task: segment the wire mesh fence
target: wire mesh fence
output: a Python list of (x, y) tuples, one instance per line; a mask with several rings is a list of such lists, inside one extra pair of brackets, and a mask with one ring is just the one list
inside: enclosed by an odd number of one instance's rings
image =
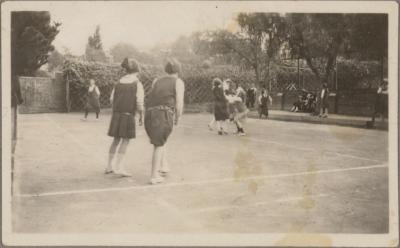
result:
[[(67, 84), (68, 109), (71, 111), (80, 111), (84, 109), (87, 99), (89, 83), (89, 79), (94, 79), (101, 92), (100, 99), (100, 106), (104, 108), (112, 107), (109, 98), (114, 86), (124, 74), (124, 72), (119, 64), (109, 64), (80, 61), (65, 61), (63, 68), (63, 77)], [(213, 78), (217, 77), (223, 80), (229, 78), (233, 81), (239, 83), (243, 88), (247, 88), (254, 83), (259, 86), (255, 79), (254, 71), (235, 66), (214, 66), (210, 68), (204, 68), (200, 66), (188, 65), (183, 65), (181, 76), (185, 84), (185, 104), (198, 104), (212, 102), (213, 98), (211, 87), (211, 83)], [(310, 69), (304, 67), (299, 70), (294, 66), (285, 66), (279, 65), (271, 75), (265, 84), (272, 92), (288, 92), (294, 85), (296, 90), (305, 89), (309, 91), (317, 92), (320, 88), (321, 83), (313, 74)], [(376, 63), (371, 63), (360, 66), (349, 62), (343, 63), (347, 66), (338, 67), (343, 75), (339, 74), (338, 79), (342, 88), (359, 87), (362, 83), (369, 82), (370, 88), (377, 84), (379, 78), (376, 69)], [(164, 74), (162, 67), (153, 65), (142, 65), (139, 79), (143, 84), (146, 96), (149, 92), (154, 79)], [(336, 88), (332, 85), (332, 89)], [(356, 71), (361, 73), (354, 73)]]

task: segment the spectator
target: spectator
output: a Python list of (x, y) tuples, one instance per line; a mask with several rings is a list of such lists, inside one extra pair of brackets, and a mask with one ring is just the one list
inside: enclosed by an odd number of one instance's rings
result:
[(378, 88), (375, 100), (375, 107), (374, 112), (372, 118), (372, 124), (376, 123), (375, 122), (375, 118), (378, 114), (379, 115), (381, 116), (381, 120), (384, 121), (385, 115), (387, 115), (388, 106), (387, 105), (387, 96), (388, 92), (387, 91), (387, 87), (388, 83), (387, 78), (383, 79), (383, 80)]
[(303, 102), (303, 98), (301, 94), (300, 96), (299, 94), (298, 99), (297, 101), (293, 103), (293, 106), (290, 111), (293, 112), (299, 112), (302, 108)]
[(253, 83), (249, 89), (247, 91), (247, 99), (246, 104), (248, 108), (254, 108), (255, 103), (256, 99), (257, 90), (254, 83)]
[(329, 101), (328, 103), (329, 97), (329, 91), (328, 87), (326, 83), (324, 83), (321, 91), (320, 100), (321, 107), (320, 108), (320, 113), (319, 117), (326, 118), (328, 117), (328, 113)]
[(268, 107), (268, 100), (272, 106), (272, 98), (269, 94), (268, 90), (264, 88), (263, 90), (262, 88), (261, 94), (259, 98), (259, 116), (261, 119), (263, 115), (265, 115), (267, 119), (269, 114)]

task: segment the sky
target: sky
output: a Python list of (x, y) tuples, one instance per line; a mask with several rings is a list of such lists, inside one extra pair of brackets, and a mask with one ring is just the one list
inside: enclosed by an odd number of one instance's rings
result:
[(141, 50), (148, 50), (158, 44), (168, 43), (172, 42), (182, 35), (188, 35), (196, 31), (209, 30), (221, 28), (230, 28), (234, 27), (236, 13), (233, 9), (225, 8), (210, 4), (203, 4), (197, 5), (191, 4), (187, 4), (180, 2), (165, 4), (158, 2), (120, 2), (116, 3), (110, 2), (98, 2), (95, 4), (86, 4), (76, 2), (71, 4), (68, 8), (58, 6), (55, 3), (48, 7), (53, 21), (63, 23), (60, 27), (60, 32), (53, 43), (59, 52), (64, 52), (64, 47), (66, 47), (75, 55), (80, 55), (84, 54), (85, 49), (89, 35), (93, 34), (97, 25), (100, 25), (100, 32), (103, 44), (104, 50), (108, 50), (114, 45), (120, 42), (130, 43)]

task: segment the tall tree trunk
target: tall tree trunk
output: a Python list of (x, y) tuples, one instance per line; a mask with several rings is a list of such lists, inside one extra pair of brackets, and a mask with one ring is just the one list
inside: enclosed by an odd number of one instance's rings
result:
[(312, 58), (311, 58), (307, 56), (306, 55), (305, 59), (308, 66), (312, 71), (315, 75), (317, 77), (318, 81), (321, 81), (321, 77), (320, 73), (316, 67), (314, 65), (312, 61)]
[(256, 63), (253, 67), (255, 71), (256, 80), (257, 84), (258, 85), (262, 87), (262, 85), (260, 85), (260, 78), (261, 78), (260, 74), (259, 65), (257, 64)]

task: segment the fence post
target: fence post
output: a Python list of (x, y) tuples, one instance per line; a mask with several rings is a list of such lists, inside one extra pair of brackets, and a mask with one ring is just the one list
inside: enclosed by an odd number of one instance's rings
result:
[(337, 114), (338, 114), (339, 111), (338, 110), (339, 103), (338, 105), (339, 97), (339, 93), (340, 92), (336, 91), (335, 102), (334, 109), (334, 113)]

